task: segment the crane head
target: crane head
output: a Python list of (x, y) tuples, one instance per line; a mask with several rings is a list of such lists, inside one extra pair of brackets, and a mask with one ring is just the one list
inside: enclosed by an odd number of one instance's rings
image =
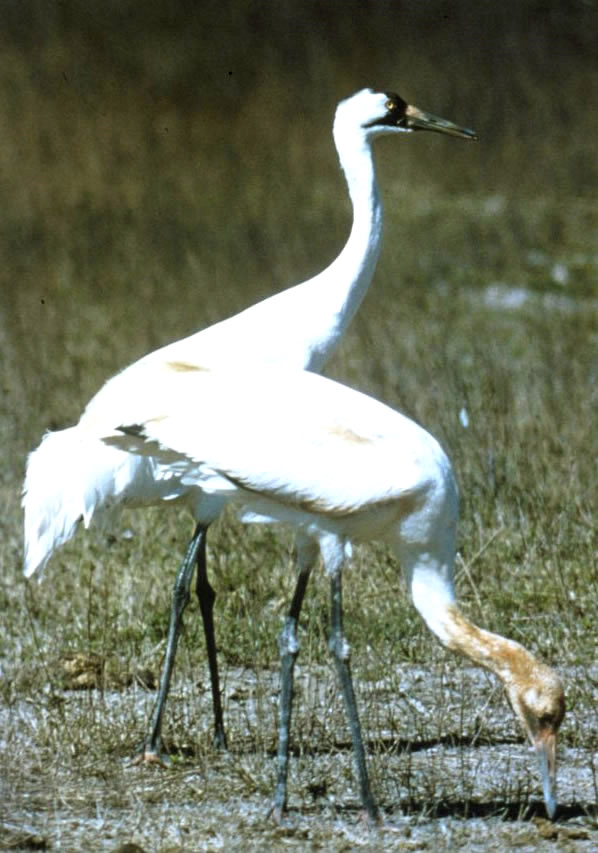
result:
[(433, 115), (407, 103), (398, 94), (391, 92), (378, 92), (371, 89), (364, 89), (338, 104), (335, 120), (335, 131), (341, 127), (348, 129), (350, 125), (359, 127), (368, 137), (399, 132), (409, 132), (426, 130), (472, 140), (478, 139), (475, 132)]
[(535, 751), (539, 761), (545, 803), (548, 815), (552, 819), (556, 811), (557, 804), (556, 791), (556, 749), (557, 733), (565, 713), (565, 700), (563, 686), (557, 674), (548, 667), (534, 659), (533, 670), (521, 673), (521, 678), (514, 678), (505, 685), (508, 700), (515, 714), (520, 720)]

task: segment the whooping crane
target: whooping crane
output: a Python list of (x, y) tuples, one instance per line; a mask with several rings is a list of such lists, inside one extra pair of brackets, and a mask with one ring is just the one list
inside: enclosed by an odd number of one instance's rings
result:
[[(152, 372), (166, 363), (223, 363), (238, 361), (320, 371), (338, 344), (360, 304), (371, 280), (380, 250), (382, 231), (382, 209), (377, 188), (371, 143), (377, 136), (427, 130), (473, 140), (475, 133), (413, 107), (396, 95), (365, 89), (337, 105), (333, 135), (353, 206), (353, 225), (347, 242), (337, 258), (317, 276), (267, 299), (226, 320), (147, 355), (108, 381), (88, 404), (77, 426), (45, 435), (40, 446), (29, 456), (24, 487), (25, 533), (25, 576), (43, 568), (55, 549), (71, 538), (81, 518), (87, 528), (98, 512), (111, 505), (141, 506), (155, 504), (165, 499), (165, 485), (158, 465), (101, 444), (92, 424), (98, 416), (111, 426), (121, 422), (121, 410), (141, 381), (150, 392), (153, 385)], [(184, 497), (194, 513), (196, 528), (175, 581), (166, 654), (158, 694), (143, 758), (159, 761), (161, 724), (183, 615), (196, 561), (198, 569), (196, 588), (204, 625), (210, 671), (217, 746), (225, 744), (213, 625), (214, 592), (208, 580), (205, 549), (207, 529), (220, 513), (222, 502), (192, 485)]]
[(377, 819), (377, 807), (371, 793), (349, 665), (349, 648), (342, 630), (341, 571), (355, 541), (381, 540), (391, 545), (404, 570), (414, 604), (432, 632), (448, 647), (493, 672), (502, 681), (509, 701), (539, 757), (546, 810), (552, 819), (556, 809), (556, 734), (565, 712), (564, 691), (558, 676), (519, 644), (475, 626), (456, 606), (453, 579), (459, 497), (450, 461), (434, 438), (414, 422), (372, 398), (312, 373), (263, 368), (257, 375), (245, 370), (215, 370), (165, 363), (160, 376), (153, 372), (155, 395), (130, 399), (125, 422), (104, 441), (129, 452), (143, 454), (162, 464), (160, 471), (173, 498), (195, 484), (204, 495), (235, 504), (243, 521), (287, 522), (297, 534), (299, 577), (291, 608), (280, 638), (281, 662), (280, 726), (277, 782), (272, 810), (279, 820), (286, 805), (289, 737), (294, 663), (298, 652), (297, 623), (308, 578), (320, 551), (331, 586), (330, 646), (341, 683), (351, 733), (363, 805), (372, 821)]

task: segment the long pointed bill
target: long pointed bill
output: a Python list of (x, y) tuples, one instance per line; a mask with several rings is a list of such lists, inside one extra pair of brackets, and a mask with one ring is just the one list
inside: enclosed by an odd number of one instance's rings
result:
[(405, 112), (405, 123), (406, 127), (412, 130), (426, 130), (445, 134), (471, 140), (477, 140), (477, 134), (472, 130), (461, 127), (449, 121), (423, 111), (411, 105), (407, 105)]
[(543, 792), (548, 817), (552, 820), (556, 812), (557, 805), (556, 782), (556, 735), (555, 731), (545, 730), (539, 733), (535, 739), (535, 747), (539, 762), (542, 780)]

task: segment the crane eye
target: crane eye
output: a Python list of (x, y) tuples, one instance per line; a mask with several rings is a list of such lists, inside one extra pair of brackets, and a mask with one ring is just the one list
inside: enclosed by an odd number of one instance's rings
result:
[(391, 112), (395, 109), (396, 105), (392, 99), (388, 99), (385, 104), (385, 108), (389, 111)]

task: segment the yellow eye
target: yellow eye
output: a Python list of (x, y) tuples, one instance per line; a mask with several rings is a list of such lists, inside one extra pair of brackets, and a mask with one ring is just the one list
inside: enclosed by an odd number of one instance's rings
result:
[(385, 108), (389, 111), (391, 111), (395, 109), (395, 104), (393, 100), (392, 99), (388, 99), (385, 104)]

